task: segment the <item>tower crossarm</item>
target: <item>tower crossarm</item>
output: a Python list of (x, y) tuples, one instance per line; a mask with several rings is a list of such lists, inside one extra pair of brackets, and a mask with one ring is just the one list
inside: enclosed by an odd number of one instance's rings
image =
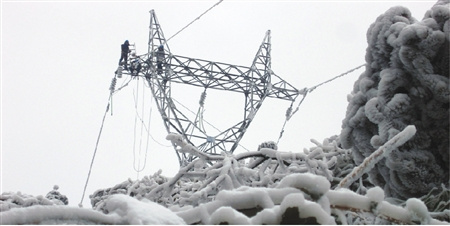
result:
[(250, 86), (261, 96), (265, 95), (267, 97), (293, 101), (299, 94), (299, 90), (270, 71), (271, 77), (270, 81), (267, 81), (266, 76), (263, 75), (264, 71), (252, 67), (240, 66), (223, 63), (204, 60), (175, 55), (167, 55), (165, 58), (165, 69), (166, 75), (164, 79), (177, 83), (187, 84), (200, 87), (244, 93), (249, 92)]

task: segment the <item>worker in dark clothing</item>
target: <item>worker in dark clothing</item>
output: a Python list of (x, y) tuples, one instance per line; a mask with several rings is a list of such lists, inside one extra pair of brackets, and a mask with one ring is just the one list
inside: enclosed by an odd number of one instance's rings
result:
[(158, 48), (158, 50), (156, 54), (157, 66), (157, 70), (158, 74), (162, 74), (162, 69), (164, 57), (164, 47), (165, 46), (161, 45)]
[(122, 64), (122, 60), (124, 60), (124, 64), (123, 62), (124, 66), (125, 64), (124, 69), (127, 70), (128, 70), (127, 67), (128, 54), (130, 51), (129, 47), (129, 43), (127, 39), (121, 46), (121, 57), (119, 61), (119, 65), (121, 65)]

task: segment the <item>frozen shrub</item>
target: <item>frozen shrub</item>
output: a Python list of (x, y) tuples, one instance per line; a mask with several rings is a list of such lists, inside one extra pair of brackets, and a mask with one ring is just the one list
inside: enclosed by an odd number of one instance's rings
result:
[(258, 146), (258, 150), (260, 150), (262, 148), (270, 148), (276, 150), (278, 149), (277, 144), (275, 142), (271, 141), (267, 141), (262, 143)]
[(68, 205), (69, 203), (68, 198), (64, 195), (63, 195), (58, 191), (59, 187), (60, 186), (56, 185), (52, 188), (54, 189), (48, 193), (45, 197), (46, 198), (50, 200), (57, 200), (64, 204), (64, 205)]
[(16, 208), (21, 208), (35, 206), (40, 206), (63, 205), (68, 205), (68, 200), (66, 196), (61, 194), (58, 190), (59, 188), (56, 184), (51, 191), (44, 197), (42, 195), (34, 196), (22, 193), (23, 192), (3, 192), (0, 196), (0, 212), (7, 211)]

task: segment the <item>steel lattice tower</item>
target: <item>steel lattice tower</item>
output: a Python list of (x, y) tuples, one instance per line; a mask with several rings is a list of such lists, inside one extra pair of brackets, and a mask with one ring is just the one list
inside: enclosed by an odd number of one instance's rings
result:
[[(174, 55), (170, 50), (154, 11), (150, 10), (148, 53), (140, 57), (142, 68), (138, 75), (144, 77), (148, 83), (168, 133), (177, 133), (182, 135), (186, 141), (196, 147), (203, 152), (211, 154), (218, 154), (222, 152), (233, 153), (262, 104), (266, 97), (294, 101), (301, 92), (275, 74), (271, 69), (271, 42), (270, 30), (267, 31), (263, 40), (250, 67), (240, 66)], [(177, 108), (171, 97), (171, 82), (211, 89), (230, 91), (242, 93), (245, 99), (243, 120), (224, 131), (215, 135), (207, 134), (197, 120), (191, 120)], [(194, 159), (193, 158), (177, 151), (174, 144), (175, 151), (181, 165)], [(164, 54), (158, 51), (159, 46), (163, 46)]]

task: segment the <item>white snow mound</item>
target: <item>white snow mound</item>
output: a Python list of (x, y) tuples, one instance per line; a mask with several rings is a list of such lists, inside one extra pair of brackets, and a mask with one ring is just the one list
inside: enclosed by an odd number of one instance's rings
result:
[(135, 199), (129, 196), (121, 194), (117, 194), (109, 197), (105, 204), (107, 212), (117, 214), (121, 217), (125, 224), (131, 224), (135, 225), (140, 224), (157, 224), (161, 225), (176, 224), (186, 224), (183, 219), (179, 217), (174, 213), (168, 209), (160, 205), (145, 199), (141, 201)]

